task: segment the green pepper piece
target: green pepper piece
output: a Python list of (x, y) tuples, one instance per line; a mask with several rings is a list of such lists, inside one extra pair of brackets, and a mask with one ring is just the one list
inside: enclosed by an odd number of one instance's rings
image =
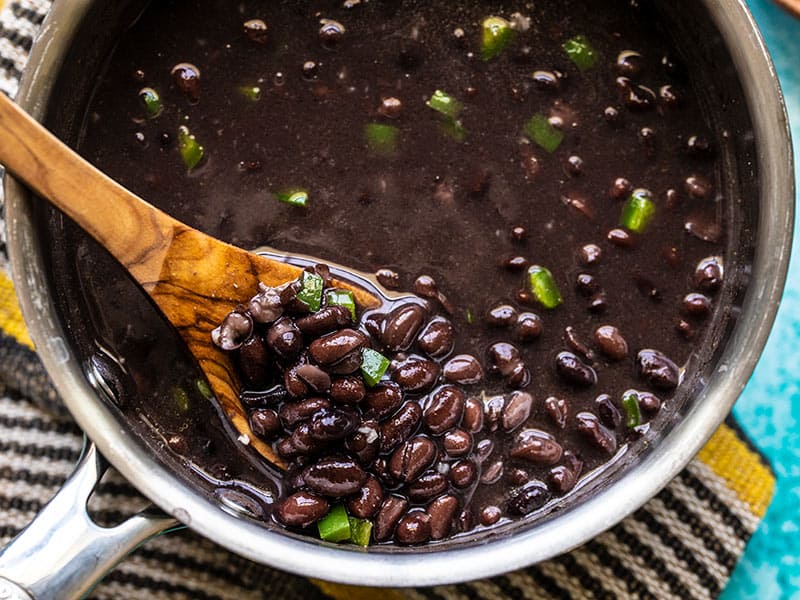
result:
[(336, 306), (342, 306), (348, 309), (354, 322), (356, 319), (356, 306), (353, 293), (348, 290), (332, 289), (325, 292), (326, 304)]
[(202, 378), (198, 378), (195, 382), (196, 387), (199, 392), (205, 399), (209, 400), (213, 399), (213, 393), (207, 381)]
[(187, 170), (192, 171), (200, 162), (204, 155), (204, 149), (197, 141), (194, 135), (192, 135), (186, 126), (180, 126), (178, 130), (178, 145), (180, 153)]
[(474, 324), (474, 315), (473, 311), (469, 308), (467, 308), (465, 312), (465, 316), (466, 322), (469, 326), (470, 325)]
[(262, 91), (259, 86), (241, 86), (237, 89), (239, 89), (240, 94), (249, 100), (255, 102), (260, 100)]
[(310, 312), (316, 312), (320, 309), (324, 284), (323, 278), (319, 275), (304, 270), (301, 277), (301, 288), (297, 293), (297, 298), (309, 307)]
[(580, 71), (584, 71), (595, 66), (598, 58), (597, 54), (586, 38), (582, 35), (578, 35), (564, 42), (562, 47), (571, 61), (577, 66)]
[(328, 514), (317, 523), (320, 537), (323, 540), (333, 542), (339, 542), (349, 540), (351, 536), (351, 529), (348, 516), (344, 506), (339, 503), (332, 508)]
[(642, 233), (647, 227), (651, 221), (655, 213), (656, 208), (649, 190), (638, 188), (632, 192), (623, 207), (620, 218), (620, 224), (635, 233)]
[(362, 361), (360, 369), (367, 386), (372, 387), (378, 383), (386, 371), (390, 363), (389, 359), (384, 356), (380, 353), (370, 348), (364, 348), (362, 351)]
[(188, 393), (182, 387), (176, 386), (172, 386), (171, 391), (172, 399), (175, 406), (180, 413), (188, 413), (190, 406), (190, 401)]
[(145, 87), (139, 91), (139, 97), (143, 103), (148, 117), (150, 118), (154, 118), (160, 115), (163, 109), (163, 104), (157, 91), (149, 87)]
[(560, 130), (555, 128), (544, 115), (537, 113), (530, 118), (526, 123), (524, 127), (524, 132), (526, 136), (549, 153), (554, 152), (563, 141), (564, 135)]
[(463, 142), (466, 136), (466, 129), (462, 126), (461, 122), (447, 117), (442, 124), (441, 128), (444, 134), (458, 142)]
[(452, 96), (441, 90), (436, 90), (426, 103), (432, 109), (455, 121), (457, 120), (464, 105)]
[(351, 541), (358, 546), (365, 547), (369, 546), (373, 524), (372, 522), (366, 519), (360, 519), (351, 516), (349, 519), (351, 535)]
[(502, 17), (490, 16), (485, 19), (482, 23), (482, 32), (481, 55), (482, 60), (488, 61), (494, 58), (502, 52), (510, 43), (514, 37), (514, 31), (508, 21)]
[(547, 309), (552, 309), (562, 304), (563, 300), (551, 272), (546, 268), (539, 265), (532, 265), (528, 270), (528, 281), (531, 292), (539, 303)]
[(275, 196), (279, 201), (290, 205), (305, 208), (308, 203), (308, 193), (304, 190), (290, 190), (283, 192), (278, 192)]
[(369, 149), (373, 154), (382, 155), (389, 155), (395, 152), (397, 145), (397, 141), (399, 130), (396, 126), (375, 123), (370, 123), (365, 126), (365, 138)]
[(638, 399), (638, 392), (629, 389), (623, 396), (623, 400), (622, 402), (626, 417), (625, 423), (627, 428), (635, 428), (641, 424), (641, 414)]

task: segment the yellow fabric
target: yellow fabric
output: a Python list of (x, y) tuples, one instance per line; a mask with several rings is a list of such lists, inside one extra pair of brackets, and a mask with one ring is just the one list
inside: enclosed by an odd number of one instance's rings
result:
[(322, 592), (336, 600), (405, 600), (405, 595), (399, 590), (388, 589), (382, 588), (374, 588), (331, 583), (319, 580), (311, 580)]
[[(6, 274), (0, 271), (0, 328), (7, 334), (12, 336), (21, 344), (33, 349), (33, 343), (29, 336), (24, 324), (17, 301), (15, 292), (12, 282)], [(0, 7), (2, 4), (2, 0), (0, 0)]]
[(715, 472), (737, 495), (750, 508), (751, 512), (760, 518), (764, 516), (774, 491), (775, 483), (774, 477), (755, 452), (739, 439), (734, 431), (726, 425), (722, 425), (698, 454), (698, 458)]

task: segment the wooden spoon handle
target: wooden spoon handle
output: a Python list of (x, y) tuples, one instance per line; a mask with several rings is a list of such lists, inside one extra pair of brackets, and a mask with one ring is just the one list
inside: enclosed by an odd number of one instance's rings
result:
[(776, 0), (778, 4), (782, 6), (787, 10), (793, 13), (795, 16), (800, 17), (800, 0)]
[(160, 263), (146, 260), (148, 251), (167, 248), (175, 234), (186, 227), (176, 220), (140, 199), (87, 162), (54, 136), (4, 95), (0, 94), (0, 160), (11, 173), (74, 220), (126, 266), (143, 262)]

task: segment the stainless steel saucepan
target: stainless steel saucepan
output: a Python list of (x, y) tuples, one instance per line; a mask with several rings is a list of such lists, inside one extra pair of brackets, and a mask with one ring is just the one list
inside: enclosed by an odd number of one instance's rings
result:
[[(273, 567), (326, 580), (380, 586), (424, 586), (486, 577), (542, 561), (582, 544), (632, 513), (665, 486), (694, 456), (728, 414), (752, 372), (769, 334), (782, 294), (791, 245), (794, 193), (792, 157), (787, 120), (776, 75), (765, 46), (743, 0), (655, 0), (677, 40), (692, 46), (692, 61), (709, 72), (715, 88), (706, 101), (716, 106), (712, 132), (726, 143), (722, 158), (728, 177), (721, 188), (741, 209), (729, 225), (733, 235), (726, 272), (726, 296), (732, 310), (724, 332), (726, 342), (692, 383), (695, 394), (677, 409), (652, 442), (618, 463), (608, 474), (587, 483), (573, 499), (543, 519), (420, 549), (371, 548), (367, 551), (338, 547), (263, 527), (193, 486), (169, 458), (153, 450), (102, 393), (102, 382), (77, 357), (54, 296), (36, 198), (8, 177), (6, 181), (6, 215), (14, 280), (28, 328), (40, 356), (70, 412), (92, 441), (72, 478), (29, 527), (0, 553), (0, 598), (76, 598), (86, 593), (113, 565), (146, 539), (181, 523), (238, 554)], [(70, 142), (77, 138), (87, 97), (117, 34), (147, 4), (141, 0), (110, 2), (86, 0), (57, 0), (33, 49), (17, 100), (28, 111)], [(108, 530), (97, 526), (87, 517), (86, 500), (104, 469), (102, 455), (157, 507)]]

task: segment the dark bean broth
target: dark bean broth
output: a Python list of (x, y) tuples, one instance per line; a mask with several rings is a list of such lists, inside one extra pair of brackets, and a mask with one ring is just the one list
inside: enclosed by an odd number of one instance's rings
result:
[[(80, 153), (130, 189), (191, 225), (247, 249), (267, 245), (374, 272), (390, 268), (402, 289), (412, 289), (417, 276), (432, 276), (452, 307), (450, 318), (458, 334), (454, 353), (476, 356), (487, 372), (480, 384), (464, 386), (468, 396), (510, 395), (513, 385), (490, 372), (486, 352), (496, 342), (514, 343), (530, 376), (523, 388), (535, 398), (532, 413), (523, 426), (553, 433), (562, 447), (580, 457), (586, 474), (613, 456), (577, 430), (576, 414), (584, 410), (604, 416), (619, 449), (654, 432), (610, 424), (595, 399), (605, 393), (620, 413), (625, 390), (654, 391), (665, 406), (642, 414), (656, 429), (682, 393), (653, 387), (637, 372), (636, 353), (653, 347), (683, 366), (710, 340), (709, 327), (719, 299), (694, 272), (703, 258), (724, 255), (728, 209), (722, 195), (721, 144), (694, 94), (705, 84), (673, 46), (648, 3), (605, 2), (600, 11), (593, 2), (371, 2), (345, 7), (342, 2), (229, 2), (169, 1), (153, 3), (120, 40), (88, 106)], [(129, 416), (145, 415), (134, 427), (194, 469), (181, 474), (207, 489), (236, 487), (259, 499), (250, 512), (266, 512), (281, 483), (236, 440), (236, 435), (207, 400), (173, 335), (96, 245), (66, 225), (67, 251), (54, 257), (63, 310), (84, 356), (101, 346), (126, 359), (127, 376), (104, 357), (96, 359), (121, 380), (116, 389)], [(520, 430), (504, 435), (501, 428), (474, 436), (495, 440), (495, 454), (483, 464), (505, 459), (503, 477), (458, 497), (477, 524), (484, 507), (499, 506), (503, 523), (508, 493), (527, 479), (547, 482), (552, 468), (507, 458), (508, 449)], [(491, 62), (480, 59), (480, 25), (486, 15), (529, 16), (531, 25)], [(614, 241), (622, 208), (632, 188), (649, 189), (657, 211), (646, 232)], [(521, 293), (528, 262), (551, 270), (565, 303), (550, 311)], [(542, 335), (522, 343), (511, 327), (487, 325), (486, 313), (503, 303), (541, 317)], [(549, 153), (522, 135), (524, 125), (536, 113), (560, 120), (563, 142)], [(448, 134), (441, 115), (424, 104), (438, 88), (465, 104), (459, 120), (466, 133), (462, 142)], [(565, 350), (579, 355), (586, 347), (598, 381), (585, 387), (557, 372), (557, 355)], [(369, 151), (363, 129), (370, 122), (398, 127), (397, 150), (388, 157)], [(561, 45), (578, 34), (590, 40), (599, 57), (596, 66), (581, 72), (568, 58)], [(204, 148), (204, 160), (188, 174), (177, 148), (177, 130), (185, 124)], [(169, 72), (181, 61), (195, 64), (202, 74), (196, 100), (179, 90)], [(618, 327), (628, 346), (624, 359), (614, 360), (592, 336), (603, 324)], [(332, 50), (319, 39), (320, 18), (338, 20), (347, 30)], [(158, 90), (164, 108), (157, 117), (147, 119), (138, 92), (145, 86)], [(243, 22), (256, 17), (268, 23), (268, 44), (256, 43), (242, 32)], [(552, 395), (571, 405), (564, 430), (559, 429), (544, 403)], [(309, 191), (306, 209), (277, 202), (275, 194), (295, 187)], [(380, 113), (383, 98), (398, 98), (403, 106), (395, 119)], [(712, 308), (693, 314), (684, 297), (702, 293)], [(590, 265), (580, 251), (587, 243), (599, 246), (601, 258)], [(630, 64), (614, 65), (627, 49), (642, 54)], [(82, 289), (79, 303), (69, 283), (77, 273)], [(248, 98), (239, 88), (260, 87), (259, 100)], [(521, 271), (510, 258), (521, 257)]]

